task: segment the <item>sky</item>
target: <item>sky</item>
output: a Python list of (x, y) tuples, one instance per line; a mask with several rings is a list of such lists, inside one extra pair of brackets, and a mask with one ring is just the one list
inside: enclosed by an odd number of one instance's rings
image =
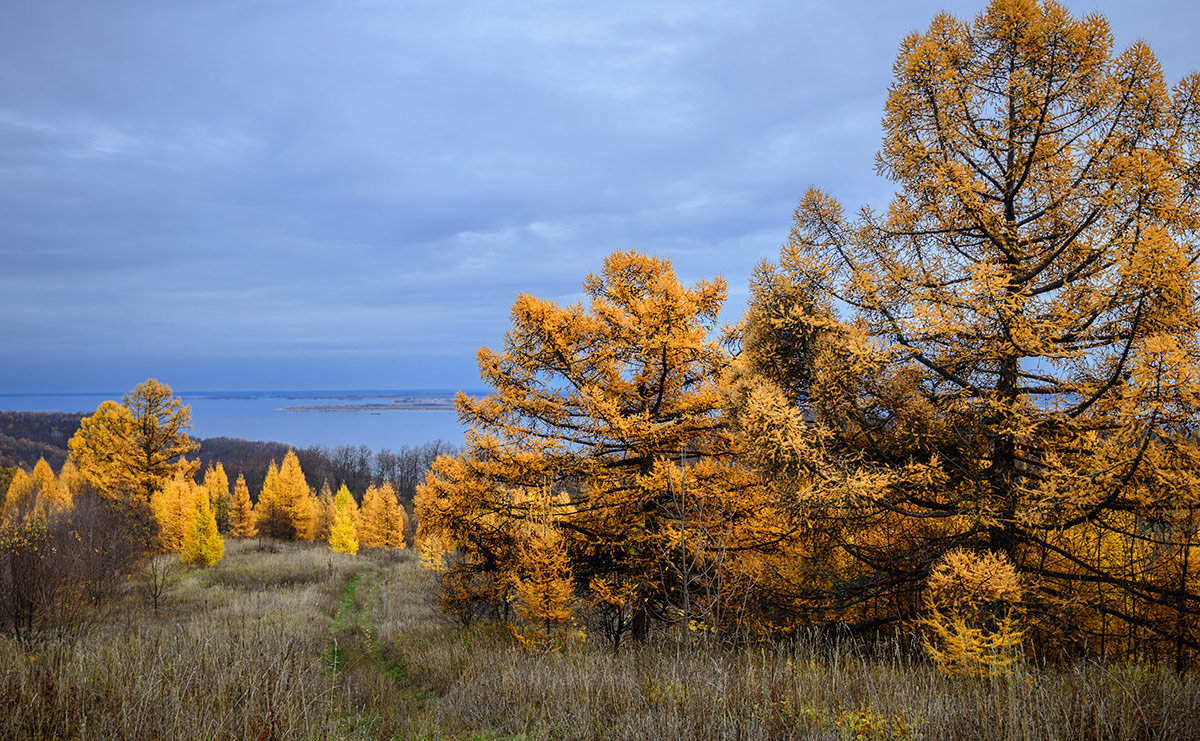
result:
[[(724, 320), (738, 321), (754, 265), (777, 254), (804, 190), (818, 185), (853, 210), (866, 203), (885, 208), (893, 188), (873, 171), (883, 104), (899, 42), (944, 9), (965, 20), (982, 11), (983, 2), (755, 1), (616, 2), (304, 0), (30, 1), (6, 3), (0, 38), (0, 393), (123, 391), (152, 376), (180, 390), (480, 388), (474, 354), (481, 345), (501, 348), (514, 300), (522, 292), (568, 304), (580, 300), (582, 282), (612, 251), (633, 249), (668, 257), (682, 282), (722, 276), (730, 286)], [(1200, 68), (1200, 2), (1067, 2), (1077, 16), (1098, 10), (1110, 20), (1119, 49), (1141, 38), (1156, 52), (1169, 82)]]

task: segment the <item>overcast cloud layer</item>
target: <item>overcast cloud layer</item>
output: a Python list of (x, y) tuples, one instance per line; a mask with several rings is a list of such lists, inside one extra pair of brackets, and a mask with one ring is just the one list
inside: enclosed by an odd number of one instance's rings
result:
[[(791, 211), (807, 187), (818, 184), (848, 205), (886, 205), (892, 187), (873, 173), (882, 105), (899, 41), (945, 7), (960, 17), (974, 17), (982, 2), (636, 2), (632, 3), (472, 2), (209, 2), (26, 2), (7, 5), (0, 37), (0, 392), (123, 390), (152, 375), (181, 390), (478, 387), (473, 354), (481, 344), (499, 346), (518, 292), (572, 303), (585, 276), (612, 250), (634, 248), (670, 257), (681, 280), (724, 276), (730, 284), (727, 320), (738, 319), (753, 264), (775, 255), (790, 226)], [(1143, 37), (1157, 53), (1170, 82), (1199, 67), (1200, 4), (1182, 1), (1071, 4), (1077, 14), (1097, 9), (1110, 18), (1120, 49)]]

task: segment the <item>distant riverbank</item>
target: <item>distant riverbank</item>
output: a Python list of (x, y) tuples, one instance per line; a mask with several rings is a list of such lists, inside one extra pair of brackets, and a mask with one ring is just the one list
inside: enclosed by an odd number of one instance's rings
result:
[[(438, 439), (461, 445), (464, 432), (453, 405), (455, 390), (436, 390), (382, 390), (348, 391), (335, 390), (233, 391), (211, 392), (177, 391), (177, 396), (192, 408), (193, 435), (197, 437), (234, 437), (248, 440), (277, 441), (298, 447), (354, 445), (365, 445), (375, 450), (413, 446)], [(92, 412), (105, 400), (120, 401), (122, 393), (97, 393), (0, 394), (0, 409), (18, 411)]]

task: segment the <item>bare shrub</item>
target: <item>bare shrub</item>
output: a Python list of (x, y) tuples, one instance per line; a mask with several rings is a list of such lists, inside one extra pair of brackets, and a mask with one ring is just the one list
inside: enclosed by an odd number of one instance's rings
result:
[(28, 638), (48, 630), (67, 631), (93, 618), (96, 611), (121, 590), (139, 552), (123, 507), (93, 494), (85, 493), (77, 496), (73, 508), (45, 517), (32, 514), (0, 523), (0, 621), (6, 630), (19, 638)]

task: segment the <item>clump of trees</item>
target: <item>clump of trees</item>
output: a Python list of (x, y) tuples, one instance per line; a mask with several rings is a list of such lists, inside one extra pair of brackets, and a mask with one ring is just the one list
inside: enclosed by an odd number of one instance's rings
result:
[[(664, 260), (617, 252), (584, 284), (590, 304), (564, 307), (522, 295), (502, 352), (481, 349), (478, 364), (491, 396), (458, 399), (459, 414), (470, 426), (463, 455), (439, 458), (417, 496), (418, 540), (426, 561), (443, 572), (443, 606), (467, 619), (483, 611), (511, 619), (510, 605), (553, 605), (518, 616), (525, 625), (564, 623), (562, 593), (617, 645), (626, 631), (642, 638), (651, 622), (694, 630), (784, 632), (800, 626), (839, 625), (860, 632), (921, 623), (976, 638), (975, 667), (1003, 662), (993, 648), (1024, 634), (1042, 651), (1172, 658), (1181, 669), (1200, 648), (1200, 579), (1197, 575), (1196, 509), (1200, 504), (1200, 318), (1196, 261), (1200, 258), (1200, 75), (1168, 86), (1150, 49), (1142, 41), (1116, 54), (1107, 22), (1097, 14), (1077, 20), (1055, 2), (996, 0), (970, 24), (940, 13), (927, 30), (903, 40), (885, 110), (880, 172), (897, 184), (896, 197), (882, 214), (864, 207), (854, 219), (827, 193), (806, 193), (778, 259), (757, 268), (744, 322), (728, 336), (730, 353), (712, 340), (724, 289), (720, 281), (680, 287)], [(994, 598), (951, 599), (946, 574), (1008, 573), (1013, 582)]]

